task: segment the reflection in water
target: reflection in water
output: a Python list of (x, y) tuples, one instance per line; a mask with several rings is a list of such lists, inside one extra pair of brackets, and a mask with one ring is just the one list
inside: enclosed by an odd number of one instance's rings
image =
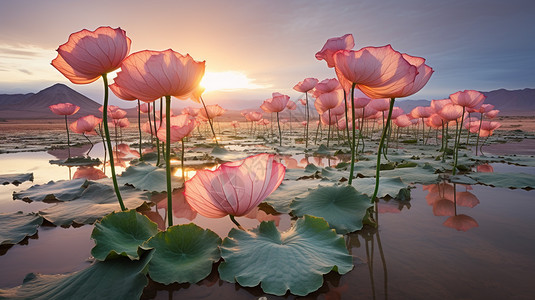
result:
[(453, 184), (445, 182), (429, 185), (424, 185), (423, 189), (428, 191), (426, 197), (427, 203), (433, 207), (433, 214), (436, 216), (448, 216), (447, 220), (443, 223), (444, 226), (456, 229), (459, 231), (466, 231), (472, 228), (479, 226), (476, 220), (469, 216), (464, 214), (458, 214), (457, 210), (457, 206), (472, 208), (480, 203), (479, 199), (472, 193), (468, 191), (472, 187), (468, 185), (460, 185), (465, 187), (465, 191), (457, 192), (457, 184)]

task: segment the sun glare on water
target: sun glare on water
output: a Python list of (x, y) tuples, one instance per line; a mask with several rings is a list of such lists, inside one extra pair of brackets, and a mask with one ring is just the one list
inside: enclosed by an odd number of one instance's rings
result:
[(226, 71), (224, 72), (206, 72), (200, 84), (201, 86), (205, 88), (207, 92), (212, 91), (229, 91), (247, 89), (253, 89), (260, 88), (263, 86), (253, 83), (253, 79), (247, 77), (247, 75), (241, 72), (235, 71)]

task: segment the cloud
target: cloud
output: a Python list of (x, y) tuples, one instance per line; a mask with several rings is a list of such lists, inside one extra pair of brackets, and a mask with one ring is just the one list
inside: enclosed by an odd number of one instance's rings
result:
[(24, 69), (19, 69), (17, 70), (23, 73), (28, 75), (32, 75), (33, 73), (28, 70)]

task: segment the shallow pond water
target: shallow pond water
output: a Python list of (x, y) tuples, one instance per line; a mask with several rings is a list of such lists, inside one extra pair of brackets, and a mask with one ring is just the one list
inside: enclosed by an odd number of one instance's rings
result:
[[(457, 195), (469, 196), (470, 203), (463, 206), (460, 198), (446, 204), (446, 209), (453, 209), (457, 215), (468, 215), (478, 224), (464, 232), (444, 225), (449, 216), (436, 216), (441, 209), (433, 204), (444, 197), (444, 190), (452, 187), (438, 184), (431, 186), (414, 185), (410, 201), (381, 200), (378, 205), (378, 228), (368, 227), (344, 237), (353, 257), (355, 268), (343, 276), (333, 272), (326, 275), (324, 285), (317, 291), (301, 299), (532, 299), (534, 292), (533, 279), (535, 275), (535, 217), (535, 191), (500, 188), (478, 185), (470, 186), (456, 185)], [(93, 225), (66, 228), (43, 225), (39, 228), (37, 234), (14, 246), (0, 248), (0, 289), (19, 286), (27, 273), (57, 274), (71, 272), (87, 268), (92, 261), (90, 251), (94, 244), (90, 237)], [(39, 202), (28, 203), (13, 199), (12, 193), (52, 181), (72, 179), (76, 169), (49, 163), (50, 160), (64, 159), (65, 153), (51, 151), (1, 154), (2, 174), (15, 173), (34, 173), (34, 181), (15, 186), (11, 184), (0, 186), (0, 212), (36, 212), (55, 204)], [(166, 286), (150, 281), (143, 294), (142, 299), (257, 299), (296, 298), (291, 295), (280, 297), (265, 294), (259, 287), (245, 288), (218, 279), (217, 263), (210, 276), (196, 284), (175, 284)], [(228, 218), (210, 219), (197, 215), (173, 219), (175, 224), (195, 223), (204, 228), (209, 228), (224, 238), (234, 225)], [(246, 228), (255, 228), (262, 220), (275, 219), (280, 230), (287, 230), (293, 222), (287, 213), (275, 216), (259, 213), (255, 216), (236, 218)], [(285, 159), (289, 162), (295, 160), (293, 167), (302, 168), (308, 163), (324, 166), (337, 165), (337, 158), (309, 157), (295, 155)], [(493, 170), (503, 172), (521, 172), (535, 174), (535, 167), (523, 167), (500, 163), (492, 163)], [(148, 216), (163, 227), (166, 215), (165, 208), (155, 205)], [(103, 159), (102, 147), (98, 144), (91, 151), (91, 156)], [(120, 167), (118, 173), (125, 169)]]

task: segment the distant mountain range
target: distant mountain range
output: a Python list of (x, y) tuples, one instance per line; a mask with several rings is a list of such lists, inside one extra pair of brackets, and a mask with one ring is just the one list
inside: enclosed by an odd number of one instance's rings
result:
[[(0, 94), (0, 119), (42, 119), (57, 118), (59, 117), (51, 112), (48, 106), (62, 102), (69, 102), (81, 107), (78, 113), (73, 116), (72, 119), (91, 114), (98, 116), (102, 115), (97, 109), (102, 105), (63, 84), (56, 84), (37, 93), (19, 94)], [(521, 90), (509, 90), (501, 89), (488, 92), (483, 92), (487, 97), (484, 103), (489, 103), (495, 105), (495, 109), (499, 109), (501, 116), (535, 116), (535, 89), (526, 88)], [(407, 113), (417, 106), (429, 106), (430, 100), (398, 100), (395, 105), (400, 107)], [(221, 117), (222, 122), (232, 119), (242, 119), (238, 111), (228, 111), (225, 115)], [(126, 109), (129, 117), (136, 117), (137, 113), (135, 108)], [(300, 115), (297, 111), (295, 115)]]

